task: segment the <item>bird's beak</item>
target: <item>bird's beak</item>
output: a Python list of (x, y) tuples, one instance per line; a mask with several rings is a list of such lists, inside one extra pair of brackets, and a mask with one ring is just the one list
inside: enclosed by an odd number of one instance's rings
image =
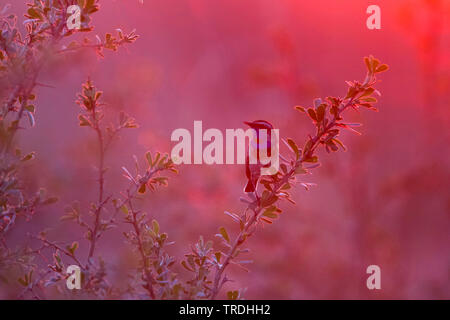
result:
[(253, 123), (252, 122), (244, 121), (243, 123), (251, 127), (252, 127)]

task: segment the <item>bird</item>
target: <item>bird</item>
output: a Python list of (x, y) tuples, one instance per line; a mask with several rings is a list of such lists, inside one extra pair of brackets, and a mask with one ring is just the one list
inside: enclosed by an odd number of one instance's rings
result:
[[(260, 161), (260, 150), (264, 148), (268, 150), (266, 154), (269, 158), (271, 155), (271, 131), (274, 127), (271, 123), (265, 120), (257, 120), (252, 122), (245, 121), (244, 123), (256, 131), (256, 141), (250, 141), (250, 145), (256, 146), (257, 156), (257, 160), (255, 164), (251, 164), (250, 161), (248, 151), (247, 152), (245, 164), (246, 178), (247, 176), (248, 181), (244, 189), (244, 192), (249, 193), (255, 192), (261, 175), (261, 168), (270, 166), (270, 164), (263, 165)], [(260, 130), (267, 130), (267, 138), (266, 145), (262, 146), (259, 140), (259, 136)]]

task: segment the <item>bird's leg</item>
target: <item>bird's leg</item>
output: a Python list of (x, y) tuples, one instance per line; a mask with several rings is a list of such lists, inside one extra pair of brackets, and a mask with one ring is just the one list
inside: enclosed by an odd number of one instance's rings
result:
[(260, 198), (257, 192), (256, 188), (255, 187), (254, 195), (256, 199), (256, 201), (255, 201), (258, 207), (260, 204)]

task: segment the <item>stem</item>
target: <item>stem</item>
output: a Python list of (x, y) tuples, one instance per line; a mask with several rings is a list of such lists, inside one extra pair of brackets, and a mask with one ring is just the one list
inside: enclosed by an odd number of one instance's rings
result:
[(79, 266), (83, 268), (83, 265), (77, 257), (73, 254), (61, 247), (56, 244), (49, 241), (45, 239), (35, 237), (35, 239), (39, 240), (45, 243), (45, 244), (58, 250), (65, 254), (67, 256), (74, 260), (78, 265)]
[(257, 217), (262, 209), (263, 208), (259, 207), (254, 210), (254, 215), (247, 221), (243, 230), (241, 230), (239, 234), (234, 241), (234, 242), (228, 253), (226, 258), (222, 265), (216, 270), (211, 297), (212, 300), (214, 300), (221, 288), (224, 283), (222, 279), (223, 273), (231, 261), (233, 256), (238, 248), (245, 242), (244, 238), (245, 234), (249, 231), (250, 227), (257, 221)]
[(137, 216), (138, 212), (133, 209), (132, 201), (130, 196), (128, 196), (128, 204), (129, 204), (133, 219), (132, 222), (136, 235), (138, 243), (138, 251), (140, 252), (141, 258), (143, 262), (143, 270), (145, 274), (145, 283), (146, 283), (145, 287), (149, 294), (154, 301), (156, 298), (153, 287), (153, 283), (154, 279), (151, 272), (148, 267), (148, 260), (145, 253), (141, 238), (141, 231), (139, 227), (139, 224), (137, 220)]
[(104, 193), (104, 172), (105, 174), (104, 166), (104, 162), (105, 154), (103, 134), (101, 129), (99, 125), (100, 120), (96, 117), (96, 108), (95, 103), (92, 109), (93, 125), (94, 130), (96, 131), (99, 145), (99, 159), (98, 176), (99, 190), (98, 201), (98, 205), (95, 211), (95, 218), (94, 227), (92, 233), (92, 238), (89, 251), (88, 258), (89, 263), (94, 254), (96, 243), (98, 236), (100, 221), (101, 211), (104, 205), (104, 199), (103, 201)]
[[(24, 75), (24, 79), (20, 83), (13, 92), (7, 104), (7, 108), (4, 113), (3, 118), (5, 118), (13, 104), (21, 95), (23, 99), (19, 111), (15, 119), (16, 123), (12, 129), (11, 133), (8, 136), (3, 151), (2, 150), (3, 155), (7, 153), (11, 147), (14, 137), (19, 129), (19, 125), (28, 102), (28, 98), (37, 85), (36, 81), (42, 68), (46, 62), (46, 58), (42, 58), (38, 61), (32, 53), (33, 47), (29, 42), (26, 46), (26, 52), (23, 54), (27, 57), (29, 52), (32, 57), (32, 62), (30, 62), (33, 68), (31, 78)], [(65, 22), (65, 13), (64, 11), (62, 20), (58, 26), (56, 32), (52, 34), (51, 44), (55, 47), (62, 38), (62, 31), (64, 30)], [(52, 21), (48, 21), (49, 24), (53, 27)], [(30, 34), (30, 42), (34, 35)], [(8, 51), (6, 47), (4, 47), (6, 53)]]

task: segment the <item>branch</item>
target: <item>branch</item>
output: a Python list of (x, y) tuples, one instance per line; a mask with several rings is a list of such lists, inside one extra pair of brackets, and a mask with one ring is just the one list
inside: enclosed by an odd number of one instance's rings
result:
[[(357, 82), (348, 82), (350, 87), (345, 98), (341, 99), (331, 97), (327, 98), (329, 102), (323, 102), (319, 99), (315, 105), (315, 109), (311, 108), (307, 110), (301, 107), (297, 107), (298, 111), (307, 112), (316, 125), (316, 134), (307, 141), (302, 152), (291, 139), (290, 145), (296, 159), (291, 162), (292, 166), (290, 170), (286, 169), (285, 174), (278, 178), (279, 172), (272, 179), (261, 182), (266, 189), (261, 199), (255, 192), (256, 200), (248, 205), (244, 213), (240, 218), (241, 230), (230, 246), (227, 244), (229, 248), (224, 261), (217, 264), (210, 298), (215, 299), (226, 280), (224, 276), (225, 270), (237, 255), (239, 249), (256, 230), (256, 226), (261, 220), (268, 223), (273, 223), (262, 215), (269, 209), (268, 217), (276, 216), (275, 212), (279, 209), (274, 204), (283, 197), (292, 202), (287, 192), (282, 192), (284, 187), (290, 188), (290, 181), (294, 179), (299, 169), (306, 172), (303, 168), (304, 162), (317, 162), (317, 158), (314, 154), (318, 146), (322, 144), (329, 150), (337, 151), (336, 143), (344, 147), (337, 137), (340, 128), (352, 129), (348, 125), (341, 122), (343, 112), (350, 108), (365, 107), (371, 109), (375, 109), (371, 104), (377, 100), (369, 96), (376, 90), (371, 87), (376, 83), (375, 74), (388, 70), (387, 65), (380, 65), (379, 61), (372, 57), (364, 59), (368, 70), (365, 81), (361, 84)], [(251, 218), (247, 217), (247, 211), (252, 211)], [(325, 114), (328, 108), (330, 118)]]

